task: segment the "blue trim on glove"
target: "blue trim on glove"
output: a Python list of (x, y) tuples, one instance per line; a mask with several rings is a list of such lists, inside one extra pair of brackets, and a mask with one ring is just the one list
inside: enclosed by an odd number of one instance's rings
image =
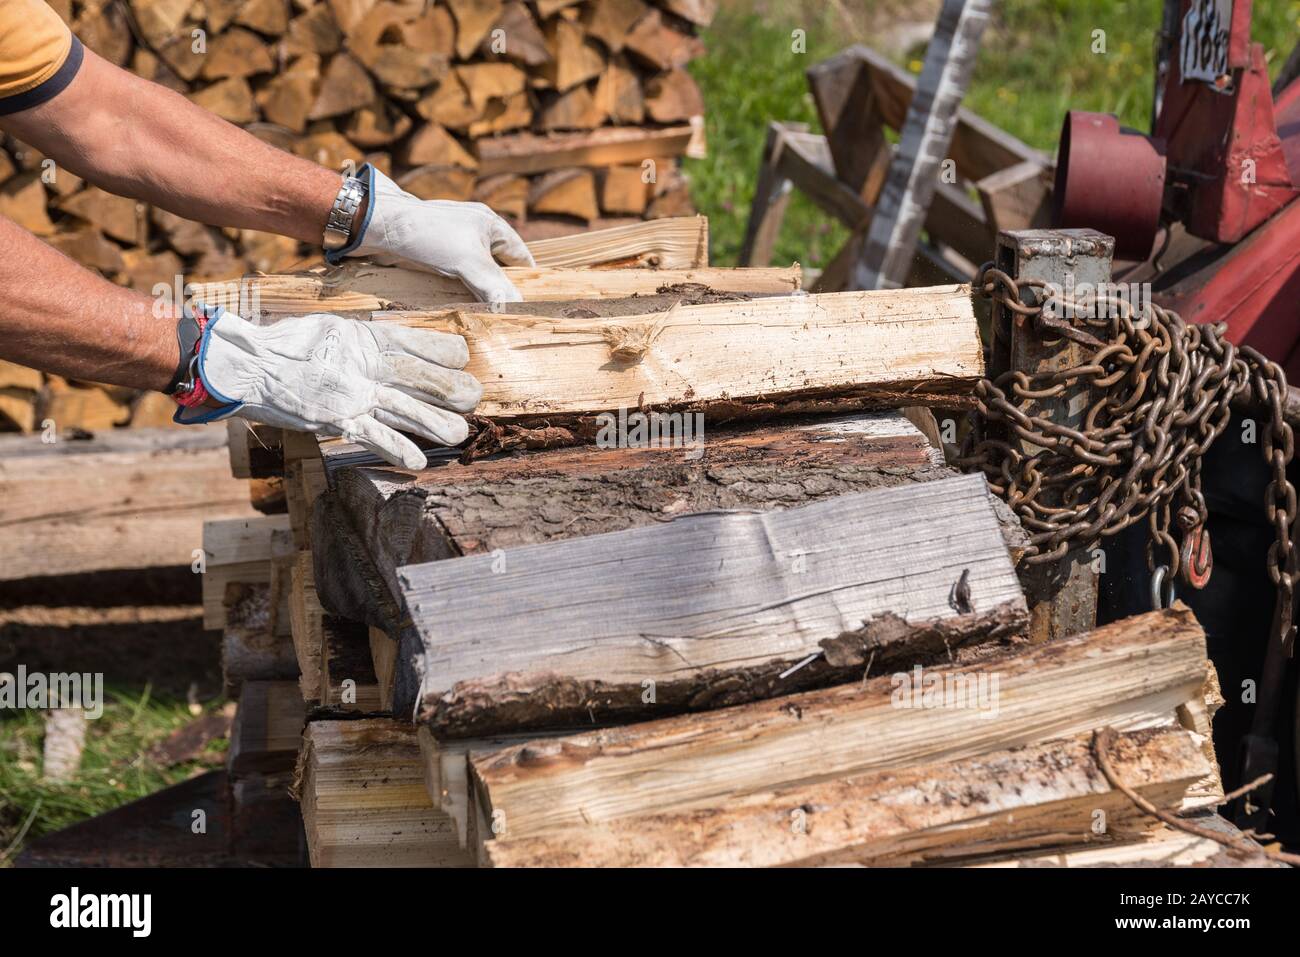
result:
[(367, 207), (365, 217), (361, 224), (361, 228), (355, 231), (351, 240), (345, 247), (325, 253), (325, 259), (328, 264), (335, 265), (361, 245), (374, 213), (376, 204), (374, 167), (369, 163), (365, 163), (358, 172), (357, 178), (364, 178), (367, 182)]
[(189, 408), (179, 405), (172, 421), (178, 424), (202, 424), (232, 415), (245, 404), (241, 401), (229, 398), (213, 387), (205, 375), (204, 366), (212, 329), (227, 312), (219, 306), (210, 306), (195, 301), (194, 308), (204, 314), (207, 319), (200, 342), (196, 373), (210, 396), (223, 404), (221, 407), (200, 413), (190, 418), (181, 417)]

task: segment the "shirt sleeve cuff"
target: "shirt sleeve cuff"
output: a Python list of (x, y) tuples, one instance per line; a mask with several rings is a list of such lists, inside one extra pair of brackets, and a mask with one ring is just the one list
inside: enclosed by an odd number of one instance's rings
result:
[(83, 62), (84, 56), (84, 48), (80, 40), (73, 35), (68, 53), (63, 63), (55, 73), (32, 89), (0, 99), (0, 115), (6, 115), (33, 108), (49, 101), (65, 89), (77, 74)]

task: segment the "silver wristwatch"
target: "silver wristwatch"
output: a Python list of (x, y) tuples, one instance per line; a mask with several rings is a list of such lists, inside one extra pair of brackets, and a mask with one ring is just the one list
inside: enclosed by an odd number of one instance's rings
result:
[(323, 246), (326, 251), (335, 251), (346, 247), (352, 239), (356, 216), (367, 195), (368, 181), (348, 175), (344, 180), (330, 210), (324, 232)]

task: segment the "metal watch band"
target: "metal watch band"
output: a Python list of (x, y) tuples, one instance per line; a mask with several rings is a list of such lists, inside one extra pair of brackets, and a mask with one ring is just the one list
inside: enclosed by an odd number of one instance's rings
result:
[(344, 248), (351, 240), (357, 214), (366, 197), (367, 187), (366, 181), (350, 176), (345, 178), (330, 210), (324, 232), (323, 246), (328, 251), (335, 251)]
[(177, 322), (177, 337), (179, 349), (179, 362), (176, 370), (163, 394), (174, 395), (180, 386), (189, 377), (196, 344), (201, 334), (201, 325), (188, 305), (184, 307), (182, 318)]

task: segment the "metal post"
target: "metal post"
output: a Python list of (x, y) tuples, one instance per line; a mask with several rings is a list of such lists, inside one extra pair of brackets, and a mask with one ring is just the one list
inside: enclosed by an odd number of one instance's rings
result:
[[(1072, 290), (1110, 282), (1114, 239), (1091, 229), (1001, 231), (998, 236), (995, 264), (1015, 280), (1043, 280), (1073, 299)], [(1090, 630), (1095, 624), (1098, 587), (1098, 557), (1084, 548), (1075, 548), (1056, 563), (1022, 567), (1021, 580), (1031, 609), (1030, 638), (1040, 643)], [(1031, 374), (1064, 369), (1083, 363), (1087, 356), (1085, 347), (1064, 337), (1045, 342), (1041, 333), (1001, 305), (994, 305), (991, 375), (1010, 369)], [(1091, 403), (1091, 388), (1077, 383), (1055, 398), (1033, 401), (1026, 410), (1032, 413), (1050, 413), (1056, 422), (1078, 427)], [(1040, 450), (1035, 445), (1019, 439), (1020, 450), (1031, 455)]]

